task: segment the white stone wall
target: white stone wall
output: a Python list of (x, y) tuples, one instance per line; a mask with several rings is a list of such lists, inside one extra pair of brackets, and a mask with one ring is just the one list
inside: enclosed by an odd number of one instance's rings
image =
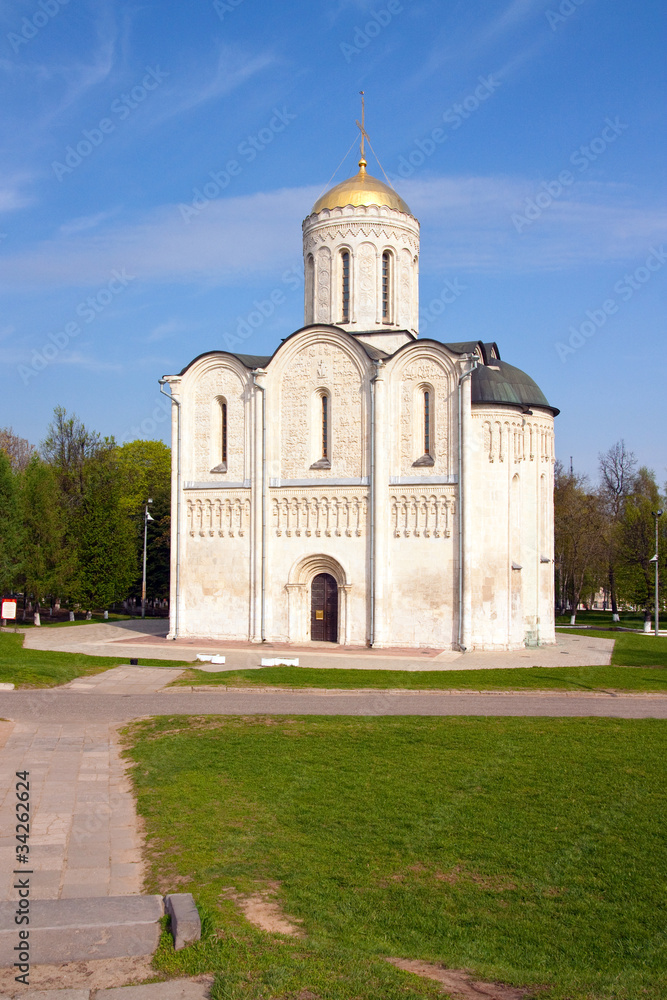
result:
[(516, 408), (506, 406), (490, 407), (477, 404), (472, 412), (473, 442), (471, 469), (466, 487), (471, 493), (474, 519), (469, 535), (469, 566), (472, 614), (471, 641), (474, 648), (491, 649), (519, 648), (526, 644), (534, 645), (554, 642), (553, 541), (553, 468), (554, 462), (553, 417), (549, 411), (533, 408), (532, 414), (526, 415)]
[[(385, 329), (418, 331), (419, 224), (412, 216), (384, 206), (347, 206), (343, 208), (323, 209), (319, 214), (310, 216), (303, 222), (303, 246), (305, 274), (305, 324), (320, 323), (340, 326), (350, 332)], [(343, 321), (342, 278), (341, 253), (344, 249), (350, 253), (350, 315), (348, 323)], [(385, 251), (390, 253), (390, 311), (388, 319), (382, 316), (382, 256)]]
[[(266, 452), (266, 581), (264, 627), (267, 640), (301, 642), (310, 639), (310, 584), (316, 573), (331, 572), (339, 585), (339, 641), (357, 645), (380, 646), (453, 648), (459, 638), (459, 596), (458, 383), (467, 363), (441, 345), (416, 341), (406, 344), (386, 363), (375, 364), (350, 335), (325, 327), (302, 331), (285, 340), (258, 381), (265, 388)], [(173, 396), (181, 401), (182, 442), (179, 635), (259, 641), (261, 637), (262, 492), (262, 398), (251, 373), (232, 357), (221, 353), (198, 359), (183, 376), (170, 379)], [(461, 541), (465, 560), (466, 644), (468, 648), (503, 649), (553, 641), (553, 416), (535, 407), (531, 415), (511, 406), (470, 405), (468, 380), (463, 382), (466, 525)], [(228, 404), (228, 472), (212, 472), (216, 407), (222, 397)], [(321, 392), (330, 393), (330, 468), (313, 468), (321, 441)], [(423, 389), (431, 392), (431, 465), (414, 465), (423, 454)], [(172, 533), (172, 633), (175, 627), (176, 511), (178, 493), (174, 469)], [(375, 405), (375, 490), (371, 489), (372, 391)], [(177, 449), (177, 421), (174, 407), (173, 452)], [(371, 619), (371, 579), (376, 597)]]

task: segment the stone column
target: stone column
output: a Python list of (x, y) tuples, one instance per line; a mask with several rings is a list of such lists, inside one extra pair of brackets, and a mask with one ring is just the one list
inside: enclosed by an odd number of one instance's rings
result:
[(472, 591), (474, 567), (473, 562), (472, 530), (475, 499), (473, 493), (474, 480), (472, 438), (473, 432), (471, 398), (471, 375), (463, 379), (461, 386), (461, 428), (462, 454), (461, 473), (463, 489), (463, 504), (458, 516), (462, 518), (463, 543), (462, 548), (463, 585), (462, 616), (462, 645), (470, 650), (472, 638)]
[(251, 472), (251, 534), (250, 539), (251, 555), (250, 578), (250, 640), (258, 643), (262, 641), (261, 629), (262, 623), (262, 565), (263, 543), (262, 520), (263, 508), (262, 485), (263, 463), (263, 394), (260, 388), (265, 385), (266, 372), (259, 370), (254, 373), (255, 381), (251, 409), (251, 439), (252, 443)]
[(390, 513), (388, 499), (389, 472), (387, 443), (388, 439), (386, 392), (387, 388), (384, 365), (378, 365), (374, 387), (375, 398), (374, 443), (374, 490), (373, 503), (374, 525), (373, 547), (374, 565), (374, 647), (382, 647), (388, 645), (387, 638), (388, 612), (387, 603), (387, 558), (388, 554), (387, 539)]
[[(178, 443), (179, 421), (183, 419), (182, 408), (172, 401), (171, 406), (171, 513), (170, 580), (169, 629), (167, 639), (176, 638), (177, 598), (176, 584), (177, 578), (177, 560), (179, 551), (178, 538), (179, 527), (177, 515), (179, 496), (179, 487), (182, 495), (182, 484), (178, 480)], [(180, 555), (182, 565), (187, 535), (187, 512), (185, 502), (181, 494)], [(180, 402), (180, 379), (168, 380), (172, 397)], [(182, 601), (181, 600), (178, 615), (179, 632), (183, 629)], [(179, 573), (179, 580), (182, 594), (184, 581)]]

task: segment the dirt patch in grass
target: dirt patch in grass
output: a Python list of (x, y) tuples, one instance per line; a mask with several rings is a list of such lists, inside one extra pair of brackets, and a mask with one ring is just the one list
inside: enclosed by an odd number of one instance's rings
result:
[(448, 969), (443, 966), (416, 960), (389, 958), (389, 962), (396, 967), (422, 977), (441, 983), (453, 1000), (523, 1000), (535, 991), (529, 991), (497, 983), (491, 983), (474, 980), (464, 971)]
[[(163, 979), (152, 966), (152, 956), (92, 960), (88, 961), (70, 962), (57, 965), (32, 965), (30, 971), (30, 985), (33, 989), (46, 990), (69, 989), (104, 989), (138, 984)], [(20, 990), (14, 980), (15, 969), (0, 969), (0, 997), (9, 998), (21, 995)], [(210, 982), (213, 977), (201, 977)]]
[(269, 933), (286, 935), (301, 938), (305, 936), (296, 919), (284, 914), (276, 897), (280, 884), (276, 882), (270, 882), (267, 887), (254, 893), (248, 894), (239, 893), (233, 888), (227, 888), (221, 893), (222, 898), (231, 899), (238, 907), (251, 924)]

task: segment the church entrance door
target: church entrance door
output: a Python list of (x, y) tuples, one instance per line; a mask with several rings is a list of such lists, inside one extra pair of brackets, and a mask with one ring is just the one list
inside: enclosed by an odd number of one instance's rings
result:
[(314, 577), (311, 586), (311, 640), (338, 642), (338, 587), (336, 581), (330, 574), (322, 573)]

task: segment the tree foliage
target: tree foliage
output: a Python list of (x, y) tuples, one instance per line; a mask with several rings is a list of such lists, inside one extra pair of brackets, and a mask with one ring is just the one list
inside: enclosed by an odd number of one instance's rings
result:
[(26, 439), (20, 437), (13, 432), (13, 428), (9, 427), (0, 429), (0, 449), (5, 452), (9, 459), (13, 472), (21, 472), (26, 468), (32, 455), (35, 451), (35, 447)]
[(30, 594), (38, 605), (48, 596), (60, 595), (66, 591), (72, 579), (72, 552), (65, 543), (65, 523), (61, 506), (56, 470), (34, 453), (22, 476), (21, 505), (23, 528), (23, 583), (25, 591)]
[(137, 573), (137, 549), (132, 523), (123, 507), (122, 488), (115, 451), (89, 459), (84, 465), (83, 492), (73, 520), (77, 538), (76, 553), (76, 566), (72, 591), (73, 599), (84, 608), (104, 607), (126, 596)]
[(22, 561), (22, 547), (23, 527), (21, 518), (20, 495), (20, 488), (17, 474), (13, 471), (10, 459), (4, 450), (0, 449), (0, 588), (3, 594), (9, 594), (18, 586)]
[(561, 465), (557, 465), (555, 472), (555, 556), (561, 604), (569, 606), (574, 617), (583, 594), (591, 593), (598, 589), (604, 577), (606, 548), (603, 531), (604, 523), (603, 507), (599, 495), (591, 489), (586, 477), (564, 472)]
[(5, 591), (20, 590), (39, 606), (49, 598), (80, 605), (87, 610), (140, 594), (143, 545), (143, 512), (147, 499), (152, 499), (147, 552), (147, 597), (169, 596), (170, 450), (160, 441), (136, 441), (122, 446), (90, 429), (76, 416), (57, 406), (39, 453), (10, 428), (0, 432), (0, 584)]

